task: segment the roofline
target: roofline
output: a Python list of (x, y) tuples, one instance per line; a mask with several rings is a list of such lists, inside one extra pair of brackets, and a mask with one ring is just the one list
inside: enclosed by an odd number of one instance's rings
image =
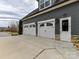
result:
[(31, 16), (24, 19), (21, 20), (24, 21), (26, 20), (37, 16), (48, 12), (54, 10), (65, 6), (75, 2), (79, 0), (70, 0), (68, 1), (67, 1), (58, 5), (53, 7), (41, 12)]

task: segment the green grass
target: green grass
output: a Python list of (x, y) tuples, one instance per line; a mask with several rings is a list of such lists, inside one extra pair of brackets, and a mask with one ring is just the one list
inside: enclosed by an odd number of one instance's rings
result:
[(17, 36), (19, 34), (16, 32), (10, 32), (8, 33), (12, 35), (10, 36)]

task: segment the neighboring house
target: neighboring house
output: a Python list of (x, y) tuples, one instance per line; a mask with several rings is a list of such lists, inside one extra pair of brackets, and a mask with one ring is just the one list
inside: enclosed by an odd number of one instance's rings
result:
[(21, 27), (20, 29), (22, 29), (22, 27), (23, 25), (23, 35), (32, 35), (42, 37), (57, 39), (65, 41), (69, 41), (70, 42), (72, 37), (74, 36), (78, 36), (79, 34), (79, 1), (77, 0), (37, 0), (38, 2), (38, 4), (39, 8), (38, 8), (29, 14), (24, 17), (21, 21), (22, 21), (22, 23), (20, 27)]

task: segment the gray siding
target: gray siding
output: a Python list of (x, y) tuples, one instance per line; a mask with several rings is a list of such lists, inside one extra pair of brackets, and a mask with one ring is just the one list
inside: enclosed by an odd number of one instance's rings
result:
[(57, 21), (57, 19), (63, 18), (69, 16), (67, 17), (71, 16), (72, 18), (72, 35), (74, 35), (78, 34), (79, 36), (79, 2), (76, 2), (76, 3), (68, 5), (64, 7), (57, 9), (53, 11), (51, 11), (47, 13), (40, 15), (31, 19), (27, 19), (29, 20), (22, 22), (24, 23), (28, 23), (41, 21), (55, 18), (56, 20), (56, 30), (56, 34), (59, 34), (59, 21)]
[(55, 0), (55, 3), (53, 3), (53, 0), (51, 0), (52, 5), (54, 5), (64, 1), (66, 0)]

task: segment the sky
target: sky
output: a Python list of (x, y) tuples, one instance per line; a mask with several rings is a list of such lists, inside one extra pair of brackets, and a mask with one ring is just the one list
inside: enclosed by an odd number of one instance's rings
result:
[[(15, 21), (19, 20), (32, 11), (38, 7), (38, 4), (36, 0), (0, 0), (0, 27), (4, 27), (8, 26), (11, 21)], [(10, 21), (9, 22), (9, 20), (10, 20)]]

